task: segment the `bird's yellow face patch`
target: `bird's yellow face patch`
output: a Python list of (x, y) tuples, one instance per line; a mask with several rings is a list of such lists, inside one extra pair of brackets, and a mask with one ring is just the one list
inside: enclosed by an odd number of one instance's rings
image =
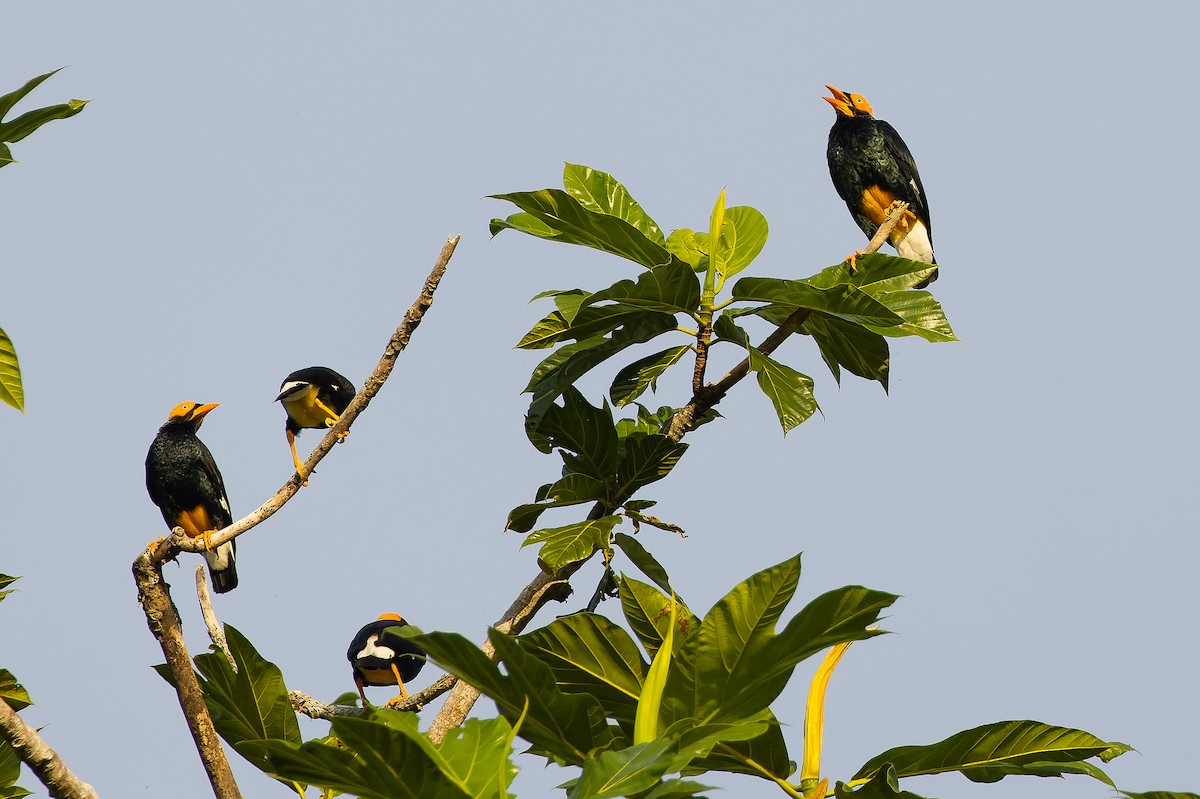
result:
[(216, 403), (204, 404), (188, 401), (176, 405), (171, 411), (167, 420), (185, 420), (193, 418), (202, 418), (219, 405)]
[(303, 390), (281, 400), (289, 416), (299, 425), (304, 428), (319, 428), (327, 426), (325, 421), (329, 416), (317, 403), (318, 387), (310, 385)]
[(174, 526), (181, 527), (188, 536), (194, 538), (199, 537), (206, 532), (210, 532), (216, 530), (216, 525), (212, 523), (211, 518), (206, 508), (201, 504), (189, 510), (184, 510), (177, 514), (174, 520)]
[(835, 87), (827, 84), (826, 87), (834, 96), (822, 98), (831, 104), (838, 113), (846, 117), (862, 116), (873, 117), (873, 109), (867, 100), (861, 95), (843, 92)]
[(873, 109), (867, 100), (861, 95), (851, 93), (847, 96), (856, 115), (860, 115), (873, 116)]

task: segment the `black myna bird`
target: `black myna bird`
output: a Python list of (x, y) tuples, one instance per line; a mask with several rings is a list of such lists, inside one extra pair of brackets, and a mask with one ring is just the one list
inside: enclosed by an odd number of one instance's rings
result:
[[(935, 265), (928, 203), (915, 162), (908, 147), (894, 128), (886, 122), (875, 118), (870, 104), (861, 95), (845, 93), (827, 84), (834, 97), (823, 97), (835, 109), (836, 117), (828, 138), (827, 159), (833, 184), (859, 226), (871, 238), (884, 220), (892, 203), (898, 200), (908, 203), (908, 210), (889, 236), (889, 241), (902, 257)], [(917, 287), (923, 287), (937, 278), (937, 269)]]
[(413, 642), (387, 630), (389, 628), (405, 626), (407, 622), (399, 614), (387, 613), (360, 629), (352, 641), (347, 651), (347, 657), (352, 667), (355, 684), (362, 699), (364, 708), (369, 705), (364, 692), (364, 685), (380, 686), (387, 685), (398, 685), (401, 693), (386, 704), (393, 705), (406, 699), (408, 694), (403, 682), (413, 680), (425, 665), (425, 651)]
[[(151, 499), (160, 509), (169, 528), (180, 527), (192, 538), (202, 537), (207, 545), (209, 536), (232, 522), (228, 501), (221, 474), (210, 451), (197, 436), (197, 432), (207, 414), (217, 407), (216, 403), (202, 405), (194, 402), (184, 402), (174, 407), (150, 446), (146, 460), (146, 484)], [(236, 588), (238, 581), (235, 565), (235, 543), (231, 541), (205, 553), (210, 569), (214, 593), (224, 593)]]
[(295, 444), (295, 436), (303, 429), (325, 429), (335, 424), (357, 392), (352, 383), (342, 375), (325, 367), (314, 366), (296, 371), (288, 375), (281, 385), (276, 401), (281, 402), (287, 414), (286, 435), (297, 472), (304, 479), (303, 463), (298, 457)]

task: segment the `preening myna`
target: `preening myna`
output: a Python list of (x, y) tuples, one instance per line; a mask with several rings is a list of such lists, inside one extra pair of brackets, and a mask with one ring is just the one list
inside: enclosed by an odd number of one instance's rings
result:
[[(861, 95), (845, 93), (827, 84), (834, 97), (823, 97), (835, 108), (836, 116), (828, 138), (827, 159), (833, 184), (859, 226), (868, 237), (874, 236), (893, 202), (899, 200), (909, 204), (905, 216), (889, 235), (889, 241), (902, 257), (935, 265), (928, 203), (917, 167), (909, 149), (895, 129), (887, 122), (875, 118), (870, 104)], [(917, 287), (923, 287), (938, 277), (935, 271)]]
[[(207, 414), (219, 405), (184, 402), (174, 407), (151, 444), (146, 459), (146, 484), (151, 499), (160, 509), (169, 528), (181, 527), (189, 537), (202, 537), (207, 542), (210, 534), (229, 525), (232, 521), (223, 479), (211, 452), (197, 436), (197, 432)], [(214, 593), (224, 593), (236, 588), (238, 581), (235, 565), (235, 543), (230, 541), (204, 554), (210, 567)]]
[(293, 372), (284, 379), (276, 400), (281, 402), (287, 414), (286, 435), (297, 472), (304, 479), (303, 462), (298, 457), (295, 444), (295, 436), (303, 429), (325, 429), (335, 424), (356, 393), (353, 384), (343, 376), (329, 368), (314, 366)]
[(380, 686), (387, 685), (398, 685), (401, 693), (386, 704), (391, 705), (406, 699), (408, 694), (403, 682), (413, 680), (424, 666), (426, 653), (421, 647), (409, 640), (388, 631), (388, 628), (404, 626), (408, 624), (399, 614), (387, 613), (360, 629), (348, 648), (347, 657), (352, 667), (355, 684), (365, 707), (369, 705), (364, 692), (364, 685)]

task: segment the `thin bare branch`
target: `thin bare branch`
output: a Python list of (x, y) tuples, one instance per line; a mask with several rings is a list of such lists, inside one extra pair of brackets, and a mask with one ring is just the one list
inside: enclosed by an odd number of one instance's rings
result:
[[(541, 571), (523, 590), (518, 598), (494, 626), (498, 629), (514, 634), (520, 633), (545, 603), (551, 599), (565, 600), (571, 593), (569, 579), (584, 563), (578, 562), (567, 565), (551, 576)], [(694, 394), (690, 401), (672, 417), (666, 433), (678, 442), (694, 427), (695, 420), (717, 404), (731, 388), (749, 373), (748, 356), (714, 384), (701, 385), (704, 366), (699, 364), (694, 374)], [(461, 724), (480, 695), (478, 691), (466, 683), (458, 682), (429, 728), (428, 734), (435, 743), (443, 739), (448, 730)], [(803, 324), (810, 312), (806, 309), (798, 309), (766, 337), (757, 349), (764, 354), (772, 353)], [(892, 206), (880, 227), (863, 252), (876, 252), (902, 217), (908, 205), (897, 200)], [(491, 657), (495, 654), (489, 641), (480, 648)], [(594, 514), (607, 512), (597, 504), (589, 518), (599, 518)], [(708, 349), (701, 345), (700, 352)]]
[[(337, 717), (359, 717), (365, 713), (365, 709), (352, 705), (326, 704), (298, 690), (289, 691), (289, 699), (294, 710), (315, 719), (331, 719)], [(453, 675), (444, 675), (428, 687), (419, 692), (409, 695), (405, 700), (387, 707), (400, 711), (419, 711), (439, 696), (445, 693), (458, 681)]]
[[(183, 638), (181, 622), (161, 570), (161, 563), (181, 550), (202, 551), (205, 543), (187, 537), (179, 527), (157, 546), (150, 545), (134, 561), (133, 570), (138, 589), (138, 596), (151, 630), (163, 651), (176, 688), (177, 695), (197, 749), (217, 799), (240, 799), (240, 794), (209, 714)], [(433, 297), (460, 237), (455, 235), (447, 240), (421, 292), (390, 339), (377, 366), (336, 423), (316, 447), (305, 465), (305, 473), (311, 477), (316, 466), (349, 429), (354, 420), (378, 392), (389, 375), (400, 352), (405, 349), (415, 329), (432, 303)], [(266, 520), (299, 491), (302, 481), (298, 473), (294, 475), (269, 499), (253, 512), (211, 536), (209, 545), (215, 548)]]
[(43, 740), (35, 729), (27, 725), (7, 703), (0, 699), (0, 737), (11, 745), (18, 758), (26, 764), (47, 789), (50, 797), (57, 799), (98, 799), (98, 795), (91, 785), (82, 781), (74, 775), (53, 749)]
[(213, 608), (206, 578), (206, 572), (203, 562), (197, 566), (195, 574), (197, 594), (204, 622), (208, 631), (210, 639), (217, 648), (224, 654), (234, 673), (238, 673), (238, 665), (229, 648), (225, 634)]

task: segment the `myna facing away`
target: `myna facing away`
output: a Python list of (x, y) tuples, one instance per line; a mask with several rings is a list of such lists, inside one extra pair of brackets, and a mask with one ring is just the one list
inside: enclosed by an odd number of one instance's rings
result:
[[(231, 524), (232, 520), (222, 476), (210, 451), (197, 436), (197, 432), (207, 414), (219, 405), (184, 402), (174, 407), (150, 446), (146, 460), (146, 484), (151, 499), (160, 509), (169, 528), (181, 527), (188, 536), (207, 539), (210, 534)], [(224, 593), (236, 588), (238, 581), (235, 565), (235, 543), (230, 541), (204, 554), (210, 567), (214, 593)]]
[(325, 429), (333, 425), (344, 411), (356, 393), (354, 386), (343, 376), (329, 368), (316, 366), (296, 371), (288, 375), (281, 385), (276, 401), (281, 402), (287, 415), (285, 432), (297, 472), (304, 479), (303, 465), (297, 454), (294, 437), (303, 429)]
[[(833, 184), (858, 225), (868, 237), (873, 237), (893, 202), (899, 200), (908, 204), (908, 210), (889, 236), (889, 241), (902, 257), (935, 265), (928, 203), (917, 167), (909, 149), (896, 130), (887, 122), (874, 118), (871, 106), (861, 95), (846, 93), (827, 85), (833, 96), (822, 98), (833, 106), (837, 115), (828, 137), (827, 158)], [(918, 288), (923, 287), (937, 278), (936, 269)]]
[(407, 622), (399, 614), (387, 613), (358, 631), (346, 653), (352, 667), (355, 684), (365, 707), (369, 705), (364, 692), (364, 685), (380, 686), (387, 685), (399, 685), (400, 694), (386, 704), (391, 705), (403, 700), (409, 696), (403, 682), (413, 680), (424, 666), (426, 653), (420, 646), (388, 630), (388, 628), (405, 626)]

